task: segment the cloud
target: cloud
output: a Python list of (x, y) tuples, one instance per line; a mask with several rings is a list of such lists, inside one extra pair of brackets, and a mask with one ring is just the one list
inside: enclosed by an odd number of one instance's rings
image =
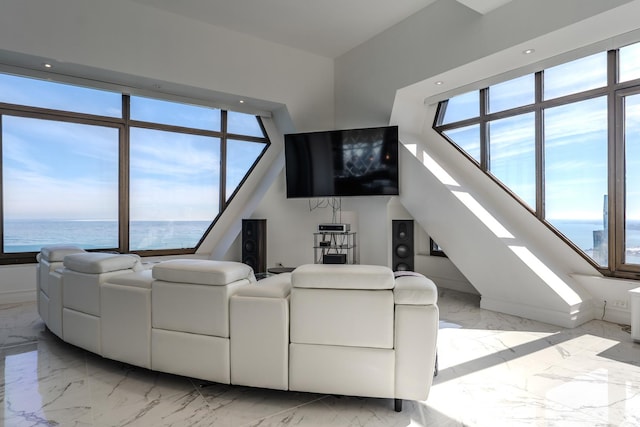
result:
[(219, 197), (218, 186), (206, 183), (200, 184), (188, 184), (173, 182), (162, 179), (145, 178), (132, 183), (130, 194), (130, 204), (131, 220), (205, 220), (212, 221), (217, 215), (219, 211)]
[(117, 219), (118, 207), (118, 186), (110, 183), (93, 179), (88, 179), (80, 181), (71, 181), (24, 171), (5, 169), (4, 204), (5, 217), (11, 219), (98, 219), (113, 220)]
[(122, 94), (114, 92), (77, 86), (74, 85), (4, 74), (0, 74), (0, 99), (9, 103), (53, 109), (114, 117), (122, 117)]
[(130, 142), (131, 152), (130, 158), (132, 175), (171, 175), (173, 179), (180, 180), (196, 175), (219, 175), (220, 157), (219, 159), (220, 143), (218, 138), (207, 137), (195, 135), (181, 134), (169, 132), (134, 128), (131, 132)]

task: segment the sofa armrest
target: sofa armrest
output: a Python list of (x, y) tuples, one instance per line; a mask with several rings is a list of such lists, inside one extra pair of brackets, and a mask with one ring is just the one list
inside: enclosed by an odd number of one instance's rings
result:
[(433, 281), (418, 273), (410, 272), (397, 272), (394, 290), (395, 314), (395, 340), (396, 364), (395, 379), (396, 399), (423, 400), (427, 398), (432, 383), (435, 366), (437, 338), (439, 322), (439, 313), (437, 303), (437, 288)]
[(432, 305), (437, 304), (438, 295), (436, 286), (433, 281), (418, 273), (403, 275), (397, 275), (395, 281), (395, 286), (393, 291), (395, 304), (400, 305)]
[(246, 286), (245, 286), (238, 290), (235, 295), (250, 297), (275, 298), (284, 298), (288, 297), (291, 291), (291, 273), (284, 273), (272, 276)]
[(288, 373), (289, 355), (289, 296), (291, 288), (290, 273), (284, 273), (261, 280), (255, 284), (247, 285), (238, 290), (230, 299), (230, 345), (231, 367), (231, 384), (287, 390), (289, 381)]

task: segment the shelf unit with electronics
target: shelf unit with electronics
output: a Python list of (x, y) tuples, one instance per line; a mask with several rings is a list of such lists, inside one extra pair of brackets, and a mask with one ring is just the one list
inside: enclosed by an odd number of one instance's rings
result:
[(358, 264), (357, 253), (357, 233), (348, 231), (344, 232), (320, 231), (314, 233), (314, 262), (318, 264)]

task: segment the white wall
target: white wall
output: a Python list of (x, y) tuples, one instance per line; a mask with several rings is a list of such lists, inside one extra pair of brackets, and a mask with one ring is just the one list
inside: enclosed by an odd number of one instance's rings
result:
[[(430, 256), (430, 237), (418, 221), (414, 221), (414, 270), (428, 276), (439, 287), (470, 293), (478, 294), (478, 292), (468, 280), (453, 263), (448, 257), (434, 256)], [(393, 219), (414, 219), (401, 202), (401, 196), (392, 198), (387, 205), (388, 229), (388, 234), (387, 241), (392, 242), (393, 240), (391, 223)], [(414, 194), (412, 197), (426, 202), (426, 210), (431, 210), (430, 201), (434, 199), (431, 197), (422, 197)], [(392, 265), (392, 246), (388, 253), (388, 265)], [(428, 187), (422, 186), (421, 194), (430, 194)], [(401, 164), (403, 170), (406, 170), (406, 166)]]
[(26, 264), (24, 265), (12, 265), (0, 267), (0, 304), (12, 303), (26, 301), (36, 301), (36, 264)]
[[(326, 205), (327, 199), (286, 199), (286, 190), (284, 173), (282, 173), (271, 188), (251, 217), (256, 218), (267, 218), (267, 263), (269, 268), (281, 263), (285, 266), (296, 266), (307, 263), (313, 263), (315, 255), (313, 249), (314, 239), (313, 234), (317, 229), (318, 224), (332, 222), (333, 213), (331, 207)], [(350, 197), (341, 199), (342, 213), (338, 221), (351, 224), (351, 230), (357, 233), (357, 245), (358, 257), (361, 263), (387, 265), (387, 251), (386, 229), (387, 218), (384, 207), (390, 197)], [(319, 203), (324, 207), (312, 208)]]
[[(571, 273), (597, 274), (593, 268), (531, 214), (476, 167), (463, 168), (459, 166), (469, 161), (456, 149), (428, 127), (418, 139), (404, 134), (401, 140), (412, 147), (415, 157), (402, 150), (404, 163), (401, 176), (407, 183), (399, 199), (417, 221), (439, 244), (458, 268), (482, 296), (481, 307), (567, 327), (572, 327), (591, 319), (593, 315), (590, 294), (572, 277)], [(447, 179), (443, 179), (433, 162), (448, 172)], [(418, 196), (429, 193), (429, 198)]]

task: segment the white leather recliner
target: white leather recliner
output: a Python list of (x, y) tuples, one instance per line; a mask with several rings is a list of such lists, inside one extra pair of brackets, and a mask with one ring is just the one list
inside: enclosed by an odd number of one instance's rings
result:
[(151, 352), (152, 369), (175, 374), (230, 384), (230, 369), (229, 298), (241, 287), (256, 281), (252, 268), (247, 265), (235, 262), (189, 259), (178, 259), (161, 262), (152, 268), (153, 279), (151, 296), (152, 306)]
[(437, 288), (431, 280), (418, 273), (393, 273), (388, 267), (365, 265), (330, 265), (315, 264), (298, 267), (290, 274), (280, 274), (241, 288), (230, 298), (231, 384), (310, 392), (389, 398), (395, 399), (397, 410), (401, 410), (403, 399), (426, 400), (432, 383), (436, 360), (436, 345), (438, 326)]
[(87, 252), (68, 255), (64, 257), (64, 268), (62, 272), (63, 294), (63, 339), (67, 342), (101, 355), (101, 284), (116, 276), (141, 270), (143, 269), (139, 256), (92, 252)]
[(241, 287), (230, 300), (230, 328), (231, 380), (232, 384), (283, 390), (289, 390), (289, 297), (291, 286), (291, 273), (283, 273), (261, 280), (254, 285)]
[(421, 275), (398, 277), (387, 267), (360, 265), (332, 265), (315, 264), (298, 267), (292, 274), (290, 325), (289, 386), (290, 390), (396, 399), (396, 411), (401, 409), (402, 399), (423, 400), (427, 398), (434, 374), (438, 325), (437, 290), (433, 282)]
[(61, 274), (58, 270), (62, 268), (64, 257), (71, 254), (81, 253), (86, 252), (81, 248), (76, 246), (66, 245), (53, 245), (51, 246), (43, 247), (37, 257), (38, 265), (36, 278), (37, 280), (36, 292), (37, 296), (37, 305), (39, 314), (49, 329), (56, 335), (61, 338), (63, 337), (62, 316), (62, 295), (63, 291)]
[(101, 284), (100, 307), (100, 335), (102, 356), (145, 368), (151, 369), (151, 288), (154, 280), (150, 269), (111, 276)]

